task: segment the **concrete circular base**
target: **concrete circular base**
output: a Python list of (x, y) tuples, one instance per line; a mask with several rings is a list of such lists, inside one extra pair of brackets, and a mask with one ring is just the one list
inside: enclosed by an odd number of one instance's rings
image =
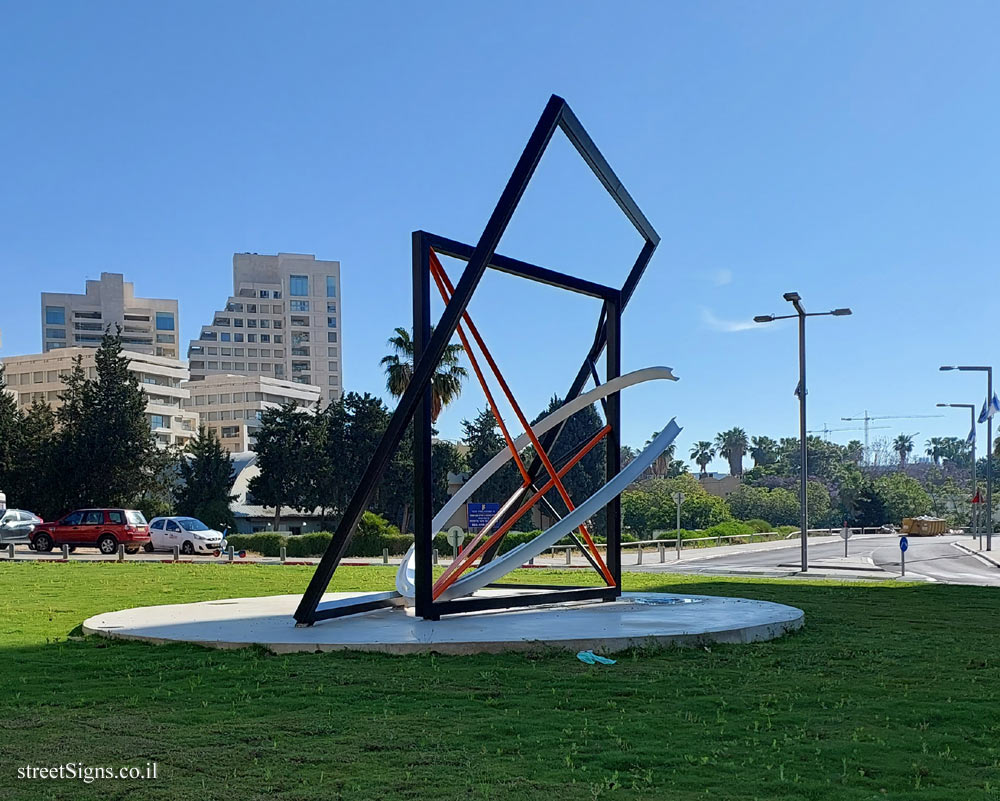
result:
[[(432, 622), (415, 617), (411, 608), (385, 608), (322, 622), (310, 627), (295, 627), (292, 616), (301, 596), (288, 595), (136, 608), (97, 615), (83, 622), (84, 633), (117, 638), (144, 640), (152, 643), (187, 642), (218, 648), (235, 648), (258, 644), (275, 653), (351, 650), (393, 653), (433, 652), (457, 654), (535, 651), (553, 648), (609, 653), (636, 646), (695, 645), (708, 642), (745, 643), (772, 639), (804, 625), (804, 613), (797, 608), (774, 603), (737, 598), (626, 592), (617, 602), (588, 602), (454, 615)], [(366, 593), (328, 593), (323, 601), (362, 596)]]

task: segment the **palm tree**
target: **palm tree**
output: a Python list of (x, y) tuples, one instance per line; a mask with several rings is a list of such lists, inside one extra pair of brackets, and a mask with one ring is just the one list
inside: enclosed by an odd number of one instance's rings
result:
[(707, 466), (715, 456), (715, 452), (712, 441), (698, 441), (693, 446), (689, 457), (697, 463), (700, 469), (700, 476), (707, 476)]
[[(460, 395), (463, 381), (468, 375), (467, 370), (459, 365), (458, 361), (463, 349), (460, 344), (449, 344), (446, 348), (432, 378), (431, 385), (431, 418), (434, 423), (444, 407), (456, 399)], [(396, 327), (394, 336), (389, 338), (387, 343), (394, 352), (384, 357), (380, 363), (386, 372), (386, 388), (397, 399), (406, 391), (412, 377), (414, 346), (410, 333), (402, 327)]]
[(845, 447), (844, 453), (848, 460), (858, 466), (863, 460), (865, 456), (864, 445), (858, 440), (851, 440)]
[(893, 442), (893, 449), (899, 456), (901, 466), (905, 466), (908, 454), (912, 452), (914, 446), (913, 439), (913, 435), (903, 434), (899, 434)]
[(743, 458), (749, 445), (747, 433), (744, 429), (736, 427), (720, 433), (716, 437), (715, 445), (719, 455), (728, 460), (731, 474), (738, 477), (743, 475)]
[(755, 467), (772, 464), (777, 460), (778, 450), (778, 442), (767, 436), (755, 436), (751, 440), (750, 454)]
[[(671, 442), (650, 466), (650, 471), (653, 477), (663, 477), (668, 475), (671, 464), (674, 459), (676, 451), (676, 444)], [(645, 445), (647, 447), (660, 432), (660, 431), (655, 431)]]
[(941, 459), (945, 452), (946, 445), (942, 437), (932, 437), (926, 441), (926, 454), (931, 457), (934, 464), (939, 465)]

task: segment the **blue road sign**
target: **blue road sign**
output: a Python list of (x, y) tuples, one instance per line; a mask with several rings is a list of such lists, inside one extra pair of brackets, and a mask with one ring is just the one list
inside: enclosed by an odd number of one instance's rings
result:
[(908, 548), (908, 539), (905, 535), (899, 539), (899, 547), (901, 552), (905, 552)]
[[(468, 527), (470, 531), (477, 533), (489, 524), (491, 519), (499, 512), (500, 507), (500, 503), (467, 503), (467, 515)], [(495, 532), (499, 527), (499, 523), (492, 528)]]

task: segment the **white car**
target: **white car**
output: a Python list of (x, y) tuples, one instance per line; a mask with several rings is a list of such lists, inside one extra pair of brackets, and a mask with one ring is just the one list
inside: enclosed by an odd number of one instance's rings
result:
[(226, 549), (226, 541), (223, 533), (212, 529), (196, 518), (180, 516), (158, 517), (149, 522), (150, 545), (147, 550), (171, 551), (176, 545), (182, 554), (211, 553)]

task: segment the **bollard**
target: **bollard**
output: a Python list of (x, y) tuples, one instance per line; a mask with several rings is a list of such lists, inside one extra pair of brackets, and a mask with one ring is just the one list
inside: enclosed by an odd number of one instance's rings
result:
[(720, 533), (717, 538), (717, 546), (721, 546), (722, 542), (722, 536)]
[(234, 545), (227, 548), (228, 560), (231, 564), (234, 561), (235, 551)]
[(285, 546), (281, 546), (280, 551), (280, 560), (283, 564), (286, 560), (286, 548)]
[(69, 546), (66, 544), (62, 544), (62, 556), (63, 560), (67, 560), (68, 562), (69, 556)]
[(7, 547), (8, 551), (8, 558), (14, 561), (15, 557), (15, 548), (14, 543), (9, 543)]
[(123, 562), (125, 558), (125, 549), (123, 544), (119, 544), (118, 553), (118, 561)]
[(641, 565), (643, 561), (643, 553), (642, 546), (638, 544), (637, 549), (637, 560), (636, 564)]
[(565, 550), (565, 565), (571, 565), (572, 553), (571, 549), (567, 547)]
[(432, 549), (432, 564), (436, 566), (439, 560), (439, 554), (438, 549)]
[(659, 544), (659, 559), (660, 563), (665, 563), (665, 545), (662, 541)]
[(680, 562), (681, 556), (681, 552), (682, 542), (679, 531), (675, 539), (676, 555), (676, 560)]
[(173, 561), (175, 563), (179, 561), (179, 546), (174, 545), (173, 547), (172, 545)]
[(383, 548), (382, 555), (382, 560), (383, 564), (389, 564), (389, 553), (388, 548)]

